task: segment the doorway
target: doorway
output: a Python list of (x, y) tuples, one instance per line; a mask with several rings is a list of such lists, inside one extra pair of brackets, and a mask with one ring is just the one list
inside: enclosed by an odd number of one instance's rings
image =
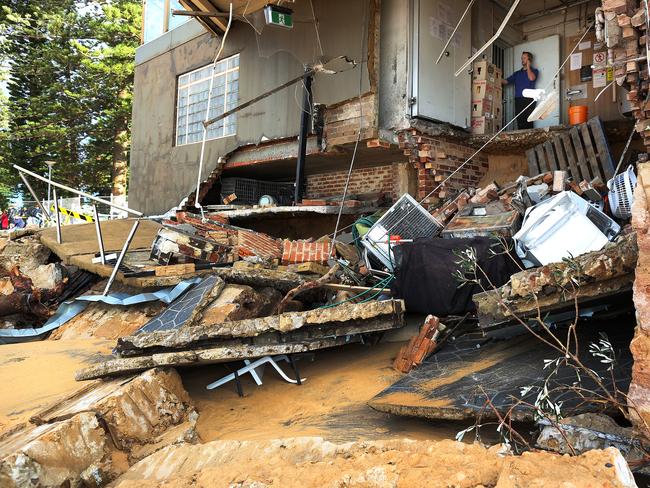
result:
[[(520, 62), (521, 54), (525, 51), (531, 52), (534, 57), (533, 65), (539, 72), (536, 88), (541, 89), (547, 87), (559, 69), (560, 61), (560, 35), (554, 35), (545, 38), (516, 45), (509, 50), (512, 51), (510, 69), (504, 71), (504, 78), (508, 77), (516, 70), (521, 69)], [(559, 104), (554, 111), (543, 120), (534, 121), (534, 128), (540, 128), (560, 125), (560, 109)], [(514, 110), (514, 88), (508, 85), (508, 98), (513, 101), (509, 104), (510, 111), (504, 110), (508, 121), (512, 119), (515, 115)], [(547, 90), (559, 89), (559, 79), (555, 78), (553, 83)], [(504, 99), (506, 95), (506, 91), (504, 91)]]
[[(492, 63), (498, 68), (499, 68), (504, 76), (510, 71), (513, 64), (512, 55), (513, 57), (513, 50), (512, 46), (497, 38), (492, 47)], [(501, 126), (505, 125), (507, 121), (511, 120), (514, 115), (514, 92), (511, 86), (504, 86), (503, 95), (503, 105)], [(513, 130), (513, 126), (509, 126), (506, 130)]]

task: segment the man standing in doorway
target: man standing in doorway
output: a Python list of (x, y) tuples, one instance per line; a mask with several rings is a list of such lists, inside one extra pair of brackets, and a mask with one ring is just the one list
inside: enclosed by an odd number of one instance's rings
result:
[(532, 53), (528, 52), (523, 52), (521, 58), (522, 68), (503, 81), (503, 85), (510, 84), (514, 84), (515, 88), (515, 113), (520, 114), (517, 118), (517, 129), (520, 130), (533, 128), (533, 123), (526, 120), (535, 108), (536, 103), (530, 98), (523, 97), (523, 89), (535, 89), (537, 79), (539, 74), (538, 70), (532, 67), (533, 59)]

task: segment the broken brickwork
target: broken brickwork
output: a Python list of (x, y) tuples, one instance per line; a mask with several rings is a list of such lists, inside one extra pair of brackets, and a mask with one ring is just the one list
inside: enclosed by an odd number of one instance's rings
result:
[(286, 265), (306, 262), (327, 263), (328, 259), (331, 254), (331, 241), (321, 242), (295, 241), (285, 240), (282, 258), (282, 263)]
[[(473, 154), (476, 149), (425, 135), (413, 129), (400, 132), (398, 138), (400, 147), (418, 172), (417, 197), (420, 200), (426, 197)], [(477, 187), (480, 180), (487, 173), (488, 167), (487, 154), (478, 154), (448, 181), (429, 196), (425, 203), (435, 204), (442, 200), (447, 199), (462, 189)]]
[[(361, 97), (361, 101), (357, 98), (355, 98), (333, 105), (327, 107), (325, 117), (325, 135), (327, 146), (332, 146), (353, 143), (356, 141), (360, 126), (361, 128), (361, 140), (371, 139), (377, 137), (377, 125), (376, 121), (377, 103), (377, 96), (373, 93), (369, 93)], [(359, 122), (361, 117), (361, 127)]]

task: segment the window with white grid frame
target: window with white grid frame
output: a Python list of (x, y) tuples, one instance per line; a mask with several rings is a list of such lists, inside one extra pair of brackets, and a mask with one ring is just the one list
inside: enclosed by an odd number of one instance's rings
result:
[[(207, 66), (179, 76), (178, 81), (176, 139), (176, 146), (200, 142), (203, 136), (203, 123), (206, 113), (208, 101), (208, 94), (211, 73), (214, 78), (210, 107), (209, 118), (214, 118), (236, 107), (238, 102), (239, 55), (235, 55), (218, 62), (213, 71), (213, 64)], [(234, 114), (209, 126), (207, 136), (208, 140), (234, 135), (236, 131), (237, 115)]]

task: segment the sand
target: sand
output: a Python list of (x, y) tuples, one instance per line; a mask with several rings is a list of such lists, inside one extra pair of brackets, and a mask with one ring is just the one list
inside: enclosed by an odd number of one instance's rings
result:
[(20, 423), (27, 421), (31, 415), (54, 402), (67, 396), (86, 385), (86, 383), (74, 381), (74, 371), (91, 364), (108, 354), (114, 345), (114, 341), (90, 340), (61, 340), (59, 341), (44, 341), (0, 346), (2, 353), (0, 357), (0, 433)]
[[(307, 381), (300, 387), (285, 382), (269, 367), (265, 370), (264, 385), (257, 387), (248, 374), (242, 380), (246, 397), (240, 399), (232, 382), (215, 390), (207, 391), (205, 385), (227, 374), (228, 370), (222, 365), (180, 370), (183, 381), (199, 412), (198, 431), (202, 440), (261, 440), (305, 436), (319, 436), (333, 442), (345, 442), (369, 439), (407, 438), (420, 440), (452, 438), (468, 425), (454, 422), (436, 422), (392, 416), (372, 410), (366, 403), (375, 395), (400, 378), (401, 374), (391, 369), (392, 361), (402, 343), (388, 343), (375, 346), (351, 345), (316, 353), (312, 362), (303, 359), (298, 362), (301, 375)], [(290, 377), (292, 373), (286, 362), (281, 364)]]

